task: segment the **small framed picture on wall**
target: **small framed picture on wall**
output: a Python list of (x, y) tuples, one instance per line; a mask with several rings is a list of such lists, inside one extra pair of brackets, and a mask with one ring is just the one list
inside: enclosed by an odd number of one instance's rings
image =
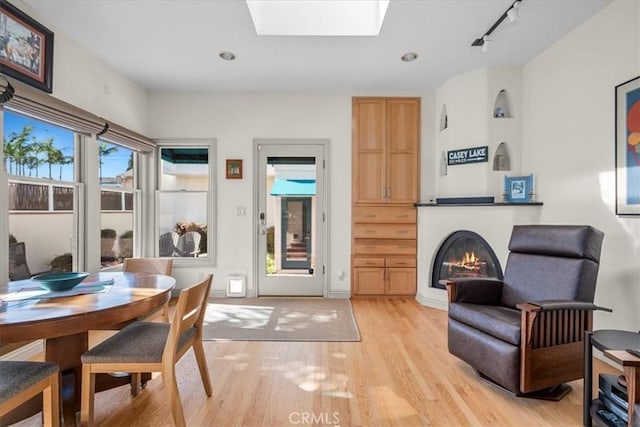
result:
[(243, 163), (242, 159), (226, 159), (226, 179), (243, 179), (243, 169), (242, 165)]

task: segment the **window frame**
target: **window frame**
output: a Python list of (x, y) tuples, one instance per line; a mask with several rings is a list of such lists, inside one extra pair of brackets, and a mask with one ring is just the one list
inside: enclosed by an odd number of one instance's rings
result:
[[(102, 213), (127, 212), (124, 209), (117, 211), (102, 209), (102, 191), (107, 191), (123, 193), (132, 193), (133, 197), (133, 210), (132, 229), (134, 237), (133, 242), (133, 257), (140, 257), (142, 253), (144, 234), (144, 230), (142, 226), (142, 191), (140, 188), (140, 179), (142, 163), (140, 158), (148, 153), (139, 152), (136, 148), (120, 142), (115, 142), (97, 137), (95, 140), (99, 150), (99, 144), (103, 142), (122, 147), (133, 152), (133, 189), (128, 190), (117, 187), (111, 187), (99, 184), (100, 179), (98, 175), (98, 199), (100, 202), (100, 229), (102, 229)], [(111, 266), (103, 267), (98, 259), (99, 271), (119, 271), (122, 267), (124, 263), (115, 264)], [(100, 160), (98, 157), (98, 168)]]
[[(157, 145), (155, 168), (155, 176), (156, 186), (154, 197), (154, 230), (153, 253), (155, 257), (159, 257), (160, 194), (178, 193), (182, 194), (207, 192), (206, 202), (207, 206), (207, 257), (172, 257), (174, 266), (195, 267), (216, 266), (217, 252), (217, 205), (216, 182), (216, 171), (217, 155), (216, 151), (217, 141), (215, 138), (193, 139), (161, 140), (156, 141)], [(206, 148), (208, 152), (208, 183), (207, 190), (161, 190), (162, 160), (162, 148), (178, 148), (182, 149), (189, 148), (199, 149)]]
[[(52, 126), (65, 129), (73, 133), (73, 180), (50, 180), (45, 178), (12, 174), (7, 171), (1, 171), (2, 178), (0, 182), (3, 198), (6, 202), (6, 207), (2, 213), (2, 229), (7, 237), (10, 232), (10, 214), (18, 212), (30, 213), (41, 212), (46, 212), (50, 214), (61, 213), (69, 213), (68, 210), (61, 211), (49, 210), (43, 211), (35, 210), (15, 211), (9, 210), (9, 183), (14, 182), (39, 185), (69, 187), (74, 189), (72, 220), (71, 252), (72, 256), (72, 271), (84, 271), (86, 266), (85, 261), (85, 222), (86, 214), (84, 209), (85, 203), (85, 186), (81, 179), (81, 165), (83, 152), (82, 147), (85, 142), (86, 136), (65, 126), (27, 113), (12, 109), (0, 109), (2, 134), (4, 139), (4, 123), (6, 114), (13, 114)], [(3, 259), (0, 266), (4, 266), (6, 261), (7, 275), (3, 280), (8, 280), (8, 260)], [(4, 159), (4, 142), (0, 146), (0, 160)]]

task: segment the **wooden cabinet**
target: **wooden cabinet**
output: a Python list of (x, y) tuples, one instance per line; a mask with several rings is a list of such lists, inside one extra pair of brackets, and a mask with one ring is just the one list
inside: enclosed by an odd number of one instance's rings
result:
[(418, 195), (420, 98), (353, 98), (353, 106), (352, 229), (352, 295), (359, 296), (416, 295), (417, 218), (415, 205)]
[(353, 98), (353, 175), (352, 196), (354, 204), (415, 204), (418, 196), (418, 160), (420, 105), (420, 98)]

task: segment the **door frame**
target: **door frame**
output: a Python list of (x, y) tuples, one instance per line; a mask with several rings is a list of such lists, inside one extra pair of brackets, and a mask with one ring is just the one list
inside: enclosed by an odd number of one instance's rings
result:
[(328, 185), (329, 179), (329, 147), (330, 139), (292, 138), (254, 138), (252, 151), (253, 157), (253, 194), (252, 217), (253, 227), (252, 264), (253, 282), (250, 290), (247, 288), (247, 297), (258, 297), (258, 286), (260, 271), (260, 263), (258, 255), (259, 247), (259, 215), (258, 211), (259, 199), (259, 162), (260, 158), (258, 150), (258, 146), (263, 145), (289, 145), (294, 146), (317, 145), (322, 146), (324, 157), (324, 164), (322, 165), (324, 169), (324, 201), (322, 206), (318, 205), (317, 208), (322, 210), (324, 221), (324, 228), (321, 232), (324, 238), (324, 245), (322, 252), (324, 261), (323, 266), (315, 266), (319, 269), (322, 268), (322, 292), (323, 298), (328, 298), (329, 257), (330, 253), (329, 249), (330, 245), (329, 232), (330, 226), (328, 213), (330, 189)]

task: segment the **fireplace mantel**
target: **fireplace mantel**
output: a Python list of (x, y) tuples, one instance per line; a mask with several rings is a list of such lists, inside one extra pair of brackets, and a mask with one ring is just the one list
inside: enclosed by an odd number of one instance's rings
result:
[(426, 207), (430, 208), (435, 207), (441, 208), (462, 207), (496, 207), (500, 206), (517, 207), (544, 206), (542, 202), (513, 203), (506, 203), (502, 202), (494, 203), (453, 203), (441, 204), (430, 202), (425, 203), (416, 203), (415, 206), (419, 208), (423, 208)]
[(462, 205), (450, 204), (420, 203), (416, 204), (418, 215), (418, 281), (416, 298), (421, 304), (445, 310), (448, 308), (446, 291), (431, 286), (431, 270), (437, 250), (445, 239), (452, 233), (459, 230), (467, 230), (472, 231), (482, 236), (493, 249), (501, 265), (506, 265), (506, 259), (508, 255), (508, 245), (513, 226), (523, 224), (540, 224), (543, 209), (542, 202), (527, 203), (466, 204)]

